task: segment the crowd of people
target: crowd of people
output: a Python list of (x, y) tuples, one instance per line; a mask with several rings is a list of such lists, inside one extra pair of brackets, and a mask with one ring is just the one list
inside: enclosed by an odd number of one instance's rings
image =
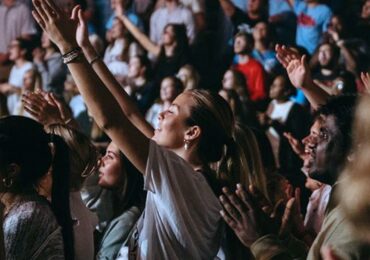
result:
[(370, 199), (366, 196), (370, 181), (369, 169), (370, 99), (370, 0), (124, 0), (0, 0), (0, 259), (286, 259), (361, 260), (370, 259)]

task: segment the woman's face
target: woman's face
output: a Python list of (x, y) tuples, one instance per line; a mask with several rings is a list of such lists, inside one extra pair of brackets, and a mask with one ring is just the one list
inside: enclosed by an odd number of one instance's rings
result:
[(17, 40), (13, 40), (10, 44), (8, 48), (9, 50), (9, 59), (12, 61), (14, 61), (21, 57), (22, 53), (21, 46), (20, 48), (20, 44)]
[(255, 40), (265, 39), (267, 36), (268, 32), (268, 28), (266, 23), (264, 22), (260, 22), (256, 24), (253, 29), (253, 36)]
[(111, 35), (113, 39), (116, 39), (122, 37), (124, 33), (124, 29), (125, 29), (123, 25), (118, 19), (114, 19), (111, 31)]
[(279, 76), (275, 78), (270, 88), (270, 90), (269, 95), (271, 99), (280, 99), (285, 97), (285, 85), (286, 83), (284, 78), (280, 76)]
[(99, 172), (99, 180), (98, 185), (104, 188), (110, 189), (118, 187), (122, 184), (122, 178), (124, 173), (123, 170), (124, 170), (118, 147), (114, 143), (110, 143), (106, 151), (106, 153), (102, 158), (100, 163)]
[(159, 115), (159, 125), (157, 129), (155, 129), (155, 133), (152, 139), (159, 145), (173, 150), (181, 148), (184, 146), (184, 137), (187, 130), (186, 121), (191, 115), (191, 107), (195, 105), (194, 101), (189, 93), (186, 92), (179, 95), (172, 103), (170, 107)]
[(322, 67), (326, 67), (329, 66), (333, 58), (333, 51), (331, 46), (327, 44), (323, 44), (319, 49), (318, 58), (318, 60), (320, 64)]
[(139, 58), (135, 57), (131, 57), (129, 61), (129, 66), (128, 77), (131, 78), (135, 78), (140, 76), (141, 70), (142, 69), (141, 66)]
[(222, 82), (222, 84), (223, 88), (227, 90), (232, 89), (233, 89), (234, 85), (234, 77), (232, 71), (228, 70), (224, 75)]
[(34, 73), (33, 71), (29, 71), (27, 72), (26, 72), (23, 78), (23, 84), (24, 90), (29, 91), (33, 91), (34, 89), (34, 84), (35, 82), (34, 77)]
[(174, 82), (170, 79), (167, 78), (162, 81), (161, 86), (160, 93), (160, 97), (162, 101), (167, 101), (171, 102), (176, 98), (177, 94), (177, 92), (174, 86)]
[(175, 39), (175, 34), (172, 26), (166, 26), (163, 32), (162, 39), (164, 45), (170, 45), (174, 43)]
[(188, 69), (184, 68), (181, 68), (178, 73), (177, 76), (183, 83), (185, 87), (190, 77), (190, 73)]

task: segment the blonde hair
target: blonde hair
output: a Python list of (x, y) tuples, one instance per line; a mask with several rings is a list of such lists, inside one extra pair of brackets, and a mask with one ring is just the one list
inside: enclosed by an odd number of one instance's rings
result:
[(266, 183), (266, 178), (257, 141), (253, 133), (249, 130), (235, 123), (234, 117), (230, 107), (226, 101), (220, 96), (204, 90), (194, 90), (184, 92), (190, 94), (196, 104), (191, 109), (191, 114), (187, 121), (187, 125), (197, 125), (202, 129), (202, 134), (198, 144), (198, 155), (201, 160), (209, 165), (216, 173), (217, 179), (230, 185), (234, 185), (239, 182), (246, 186), (253, 183), (269, 200)]
[(76, 191), (80, 190), (86, 177), (87, 177), (97, 168), (98, 160), (98, 154), (96, 149), (91, 142), (89, 138), (82, 133), (66, 125), (59, 124), (55, 124), (46, 127), (46, 131), (53, 134), (57, 135), (63, 138), (70, 150), (70, 170), (71, 174), (70, 179), (70, 189)]
[(182, 66), (179, 71), (180, 73), (180, 70), (185, 70), (187, 71), (189, 75), (185, 81), (182, 81), (184, 85), (185, 90), (190, 90), (197, 89), (199, 85), (200, 77), (199, 73), (196, 70), (192, 65), (187, 64), (183, 66)]
[(338, 195), (342, 207), (346, 216), (360, 234), (364, 235), (370, 238), (370, 235), (368, 231), (370, 227), (370, 199), (368, 195), (368, 191), (370, 186), (370, 177), (369, 173), (370, 169), (370, 119), (368, 113), (370, 110), (370, 96), (367, 95), (362, 97), (360, 102), (357, 107), (353, 129), (354, 138), (353, 143), (352, 157), (347, 164), (342, 175), (342, 181), (340, 182)]

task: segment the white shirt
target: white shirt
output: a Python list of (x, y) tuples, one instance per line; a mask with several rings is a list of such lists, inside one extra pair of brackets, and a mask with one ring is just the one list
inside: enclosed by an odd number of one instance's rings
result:
[(195, 33), (195, 28), (193, 15), (191, 11), (187, 8), (179, 4), (179, 6), (170, 12), (168, 8), (164, 7), (157, 9), (152, 15), (150, 19), (150, 39), (155, 43), (162, 43), (162, 37), (163, 31), (166, 25), (170, 23), (179, 24), (184, 24), (186, 28), (188, 37), (190, 42), (194, 41)]
[[(273, 108), (269, 117), (273, 120), (279, 121), (282, 125), (283, 124), (285, 123), (287, 119), (291, 109), (294, 104), (294, 102), (290, 101), (285, 102), (280, 104), (281, 103), (275, 102), (277, 101), (272, 99), (271, 104)], [(267, 136), (271, 143), (276, 164), (279, 168), (279, 153), (280, 137), (276, 130), (272, 127), (269, 127), (267, 132)]]
[(94, 259), (94, 238), (93, 234), (96, 226), (98, 224), (98, 220), (97, 216), (86, 207), (82, 200), (80, 192), (70, 192), (70, 206), (71, 216), (74, 222), (73, 229), (74, 237), (74, 241), (75, 259), (77, 260)]
[(31, 15), (31, 10), (24, 4), (19, 3), (15, 3), (14, 5), (9, 8), (2, 4), (0, 4), (0, 49), (0, 53), (8, 53), (8, 47), (11, 41), (22, 35), (35, 34), (36, 30), (33, 19)]
[(193, 13), (194, 14), (200, 13), (205, 11), (204, 2), (203, 0), (180, 0), (180, 3), (184, 6), (190, 9)]
[(306, 229), (310, 230), (314, 230), (317, 234), (320, 232), (321, 228), (325, 215), (326, 208), (330, 197), (331, 190), (331, 186), (329, 185), (323, 185), (323, 186), (316, 190), (311, 194), (307, 208), (306, 214), (304, 222)]
[(217, 254), (220, 245), (221, 237), (221, 228), (222, 224), (221, 217), (219, 212), (222, 208), (217, 198), (210, 187), (202, 173), (195, 172), (190, 165), (176, 154), (164, 148), (157, 145), (154, 141), (150, 141), (149, 153), (144, 180), (144, 188), (148, 191), (142, 227), (139, 231), (138, 250), (139, 259), (213, 259)]
[[(21, 67), (17, 67), (15, 64), (12, 68), (9, 76), (8, 83), (13, 86), (18, 88), (22, 88), (23, 86), (23, 80), (25, 73), (33, 68), (33, 63), (29, 62), (24, 63)], [(19, 108), (20, 99), (20, 95), (19, 95), (15, 93), (10, 95), (7, 98), (7, 102), (8, 110), (10, 115), (14, 115), (18, 114)]]
[(163, 104), (158, 103), (154, 103), (147, 112), (146, 115), (146, 121), (152, 125), (154, 129), (158, 128), (159, 124), (159, 122), (158, 118), (159, 114), (163, 111)]
[(124, 39), (117, 39), (116, 41), (115, 39), (113, 46), (107, 48), (104, 57), (104, 61), (108, 68), (114, 76), (123, 76), (123, 77), (127, 76), (128, 72), (128, 66), (127, 62), (121, 60), (121, 56), (125, 48), (126, 43)]

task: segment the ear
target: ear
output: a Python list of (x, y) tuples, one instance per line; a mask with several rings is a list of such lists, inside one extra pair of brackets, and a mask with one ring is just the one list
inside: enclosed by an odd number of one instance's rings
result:
[(21, 168), (18, 164), (13, 163), (9, 164), (6, 168), (6, 171), (7, 177), (13, 179), (17, 179), (18, 175), (20, 174)]
[(199, 126), (192, 126), (188, 128), (185, 133), (184, 140), (187, 140), (192, 142), (200, 138), (201, 132), (201, 130)]

